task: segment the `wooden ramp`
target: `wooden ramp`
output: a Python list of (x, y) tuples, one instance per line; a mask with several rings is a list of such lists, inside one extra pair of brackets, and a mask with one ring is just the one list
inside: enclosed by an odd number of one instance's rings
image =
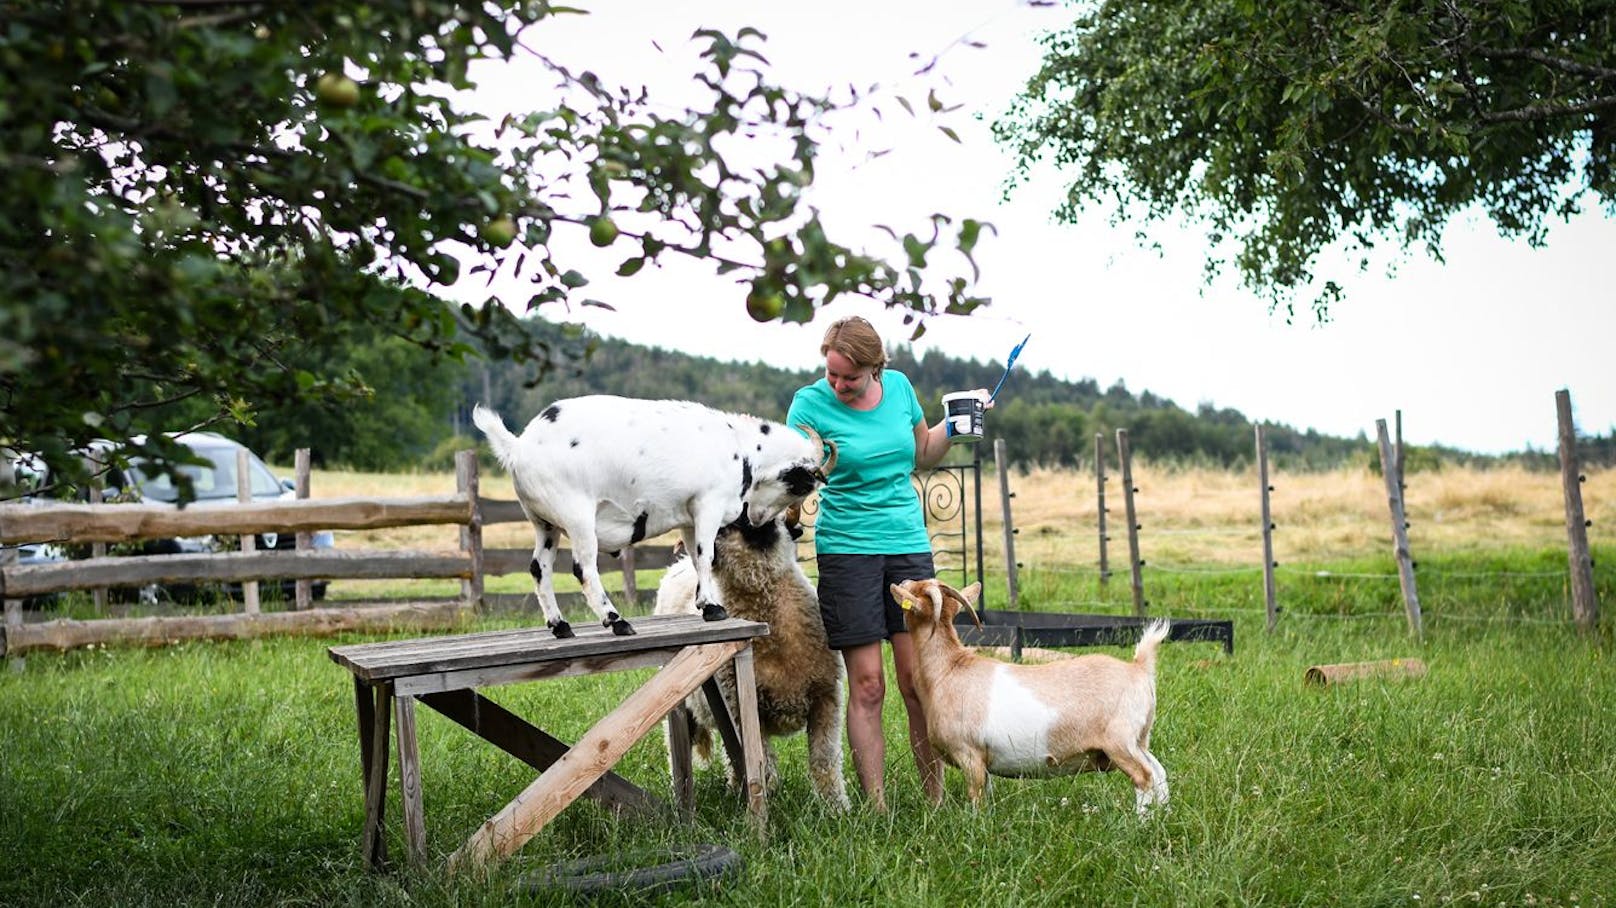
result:
[[(575, 638), (558, 640), (544, 627), (331, 647), (328, 655), (353, 674), (366, 804), (362, 849), (372, 868), (386, 861), (383, 827), (391, 722), (395, 722), (404, 831), (410, 859), (419, 865), (427, 859), (413, 703), (418, 700), (539, 771), (539, 777), (478, 829), (449, 859), (450, 870), (482, 866), (511, 855), (582, 794), (616, 809), (643, 809), (661, 802), (611, 771), (627, 750), (694, 691), (706, 686), (709, 700), (718, 699), (713, 673), (733, 660), (739, 697), (737, 764), (743, 767), (748, 808), (759, 832), (765, 819), (762, 740), (757, 717), (751, 641), (770, 632), (766, 624), (730, 618), (716, 623), (685, 615), (635, 618), (636, 635), (620, 637), (599, 626), (579, 627)], [(571, 747), (483, 696), (480, 688), (647, 667), (662, 668)], [(674, 792), (690, 792), (689, 764), (675, 764)]]

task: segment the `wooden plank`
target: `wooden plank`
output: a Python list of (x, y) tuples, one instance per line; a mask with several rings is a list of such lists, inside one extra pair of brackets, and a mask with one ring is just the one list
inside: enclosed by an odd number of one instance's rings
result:
[(463, 671), (434, 673), (398, 677), (396, 683), (399, 692), (419, 696), (432, 693), (595, 674), (607, 672), (662, 667), (678, 652), (677, 646), (622, 654), (606, 654), (569, 660), (482, 667)]
[(637, 635), (620, 637), (599, 626), (578, 627), (576, 638), (555, 639), (545, 627), (332, 647), (327, 651), (331, 658), (365, 680), (375, 681), (429, 673), (460, 671), (497, 666), (615, 655), (672, 647), (747, 639), (768, 634), (768, 624), (735, 618), (714, 622), (703, 621), (699, 615), (648, 616), (635, 620)]
[(691, 616), (679, 626), (649, 629), (632, 637), (617, 637), (604, 629), (594, 628), (573, 638), (558, 641), (543, 629), (520, 636), (465, 640), (460, 637), (424, 638), (412, 647), (394, 649), (377, 643), (380, 652), (354, 654), (349, 648), (339, 648), (349, 668), (369, 680), (492, 668), (496, 667), (595, 658), (619, 658), (632, 653), (670, 649), (698, 643), (718, 642), (759, 636), (764, 625), (748, 621), (737, 627), (723, 627), (721, 622), (705, 623), (697, 616)]
[(37, 595), (103, 586), (142, 586), (153, 583), (218, 582), (261, 580), (327, 579), (464, 578), (470, 574), (472, 564), (467, 556), (400, 551), (380, 552), (352, 552), (327, 549), (307, 551), (232, 552), (111, 557), (6, 568), (13, 595)]
[(413, 697), (400, 695), (394, 690), (394, 705), (399, 762), (401, 804), (408, 857), (413, 865), (423, 866), (426, 858), (426, 842), (422, 798), (420, 760), (418, 751)]
[[(483, 571), (486, 576), (501, 576), (528, 572), (533, 553), (531, 548), (483, 549)], [(636, 569), (655, 570), (669, 567), (678, 559), (671, 545), (641, 545), (625, 551), (633, 551)], [(621, 554), (615, 558), (608, 552), (601, 552), (597, 558), (597, 568), (601, 573), (618, 572), (623, 569)], [(554, 568), (557, 574), (564, 575), (570, 573), (573, 564), (571, 549), (562, 547), (557, 552)]]
[(518, 501), (486, 498), (479, 498), (477, 502), (477, 509), (482, 515), (484, 525), (515, 522), (529, 522)]
[[(418, 697), (421, 702), (534, 769), (542, 772), (547, 770), (569, 750), (566, 743), (552, 736), (474, 690), (460, 689), (422, 695)], [(608, 810), (646, 812), (660, 809), (660, 802), (644, 790), (613, 772), (607, 772), (583, 792)]]
[(93, 644), (102, 645), (116, 644), (160, 646), (184, 639), (236, 640), (279, 634), (298, 634), (316, 636), (350, 632), (443, 629), (457, 627), (472, 617), (471, 611), (458, 601), (427, 603), (418, 602), (350, 608), (324, 608), (305, 611), (270, 612), (253, 615), (239, 614), (170, 616), (82, 621), (67, 619), (8, 627), (7, 648), (12, 651), (47, 649), (64, 651)]
[(748, 645), (744, 640), (690, 646), (594, 726), (561, 759), (481, 827), (448, 861), (451, 873), (468, 867), (479, 868), (514, 853), (597, 779), (614, 766), (635, 742), (722, 664)]
[(459, 496), (382, 499), (336, 499), (273, 501), (218, 507), (194, 504), (182, 510), (162, 504), (120, 504), (114, 505), (60, 504), (0, 505), (0, 540), (10, 543), (55, 541), (69, 539), (80, 542), (128, 542), (142, 539), (206, 535), (381, 528), (427, 524), (457, 524), (470, 520), (471, 501)]

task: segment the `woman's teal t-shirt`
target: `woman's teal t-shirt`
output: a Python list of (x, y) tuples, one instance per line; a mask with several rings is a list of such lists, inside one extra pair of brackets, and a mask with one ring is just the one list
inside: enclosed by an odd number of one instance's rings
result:
[(879, 405), (870, 411), (855, 410), (840, 402), (824, 378), (796, 391), (786, 419), (788, 425), (809, 425), (825, 440), (837, 443), (838, 459), (827, 485), (820, 490), (819, 509), (814, 526), (816, 552), (834, 554), (905, 554), (932, 550), (918, 495), (908, 479), (915, 467), (914, 428), (925, 416), (908, 377), (892, 369), (881, 370), (883, 396)]

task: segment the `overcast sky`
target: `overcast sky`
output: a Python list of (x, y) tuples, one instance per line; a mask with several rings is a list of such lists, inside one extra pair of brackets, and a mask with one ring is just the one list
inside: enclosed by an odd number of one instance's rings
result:
[[(836, 144), (822, 159), (809, 199), (844, 243), (878, 252), (887, 241), (871, 224), (917, 230), (934, 211), (987, 220), (998, 229), (980, 245), (981, 291), (994, 303), (974, 316), (934, 319), (916, 349), (999, 363), (1022, 336), (1033, 335), (1016, 367), (1154, 392), (1192, 410), (1202, 403), (1237, 409), (1248, 417), (1351, 437), (1402, 410), (1405, 440), (1491, 452), (1555, 446), (1554, 391), (1569, 387), (1581, 430), (1602, 435), (1616, 427), (1616, 371), (1607, 355), (1616, 341), (1616, 294), (1609, 276), (1616, 253), (1616, 219), (1595, 211), (1553, 228), (1544, 250), (1501, 239), (1479, 212), (1449, 227), (1444, 265), (1412, 253), (1392, 275), (1338, 267), (1348, 294), (1326, 325), (1315, 324), (1304, 307), (1291, 326), (1229, 277), (1203, 288), (1204, 237), (1194, 227), (1152, 228), (1161, 250), (1139, 249), (1131, 226), (1113, 227), (1100, 209), (1074, 227), (1051, 222), (1064, 182), (1050, 170), (1003, 199), (1012, 159), (994, 144), (987, 129), (1040, 62), (1036, 36), (1069, 20), (1069, 12), (1004, 1), (963, 4), (893, 0), (783, 4), (664, 0), (658, 3), (615, 3), (534, 31), (531, 42), (567, 65), (590, 69), (609, 84), (643, 85), (675, 107), (689, 90), (696, 27), (758, 27), (777, 82), (814, 94), (851, 83), (923, 100), (929, 87), (966, 109), (942, 121), (904, 116), (895, 102), (882, 102), (883, 115), (837, 121)], [(698, 263), (672, 262), (629, 281), (598, 280), (589, 288), (616, 311), (547, 312), (613, 337), (707, 356), (801, 368), (819, 368), (818, 340), (831, 318), (852, 313), (868, 316), (891, 342), (908, 336), (896, 316), (867, 301), (837, 302), (806, 326), (756, 325), (744, 315), (744, 287)], [(545, 79), (527, 68), (483, 69), (477, 104), (491, 111), (542, 108)], [(943, 53), (933, 74), (915, 77), (916, 62)], [(938, 130), (941, 122), (964, 140), (956, 144)], [(481, 283), (455, 293), (480, 299)], [(869, 161), (873, 148), (891, 152)]]

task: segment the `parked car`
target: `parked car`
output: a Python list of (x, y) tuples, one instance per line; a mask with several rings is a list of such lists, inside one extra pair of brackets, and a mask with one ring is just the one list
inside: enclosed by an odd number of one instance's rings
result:
[[(262, 459), (239, 443), (214, 432), (172, 433), (171, 437), (205, 462), (179, 465), (178, 471), (191, 480), (194, 499), (187, 507), (202, 509), (237, 505), (237, 453), (245, 449), (250, 492), (255, 501), (295, 499), (294, 485), (291, 479), (278, 479)], [(109, 442), (96, 442), (81, 454), (98, 465), (111, 464), (104, 475), (103, 483), (107, 500), (156, 503), (177, 503), (180, 491), (171, 475), (154, 470), (147, 472), (138, 460), (121, 466), (114, 456), (115, 446)], [(223, 540), (208, 535), (145, 540), (133, 554), (202, 553), (234, 548), (235, 537)], [(257, 535), (256, 543), (259, 550), (295, 550), (295, 533), (264, 532)], [(142, 600), (195, 597), (196, 589), (188, 584), (160, 588), (150, 587), (138, 591)], [(295, 580), (262, 582), (260, 589), (276, 589), (287, 600), (295, 596)], [(311, 545), (318, 550), (334, 545), (331, 531), (314, 532)], [(51, 546), (50, 550), (33, 552), (35, 560), (66, 557), (61, 546)], [(313, 598), (323, 599), (327, 590), (327, 581), (317, 580), (310, 585)], [(227, 593), (238, 598), (241, 594), (240, 583), (226, 584)], [(75, 497), (85, 501), (88, 492), (82, 491)], [(37, 484), (48, 488), (48, 481)]]

